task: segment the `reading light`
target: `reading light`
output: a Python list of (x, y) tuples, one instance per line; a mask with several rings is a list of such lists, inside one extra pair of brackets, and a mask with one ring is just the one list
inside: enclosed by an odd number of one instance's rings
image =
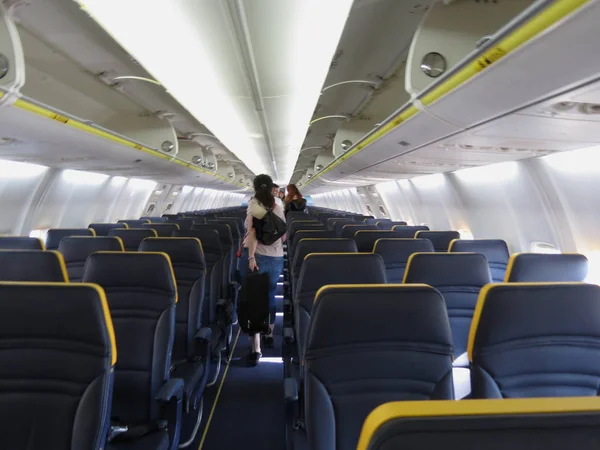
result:
[(10, 64), (8, 59), (4, 54), (0, 53), (0, 79), (4, 78), (8, 72), (10, 67)]
[(202, 162), (202, 158), (200, 156), (196, 155), (192, 158), (192, 163), (198, 165), (200, 165)]
[(320, 164), (316, 166), (316, 170), (319, 171), (321, 171), (323, 169), (323, 165)]
[(231, 179), (234, 177), (234, 174), (230, 172), (230, 173), (227, 174), (227, 177)]
[(167, 153), (171, 152), (174, 148), (174, 146), (173, 142), (166, 140), (168, 141), (164, 141), (161, 145), (161, 150)]

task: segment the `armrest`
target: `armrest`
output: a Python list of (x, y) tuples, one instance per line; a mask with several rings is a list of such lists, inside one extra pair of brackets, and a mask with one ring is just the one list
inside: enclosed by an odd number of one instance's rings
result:
[(284, 327), (283, 330), (283, 337), (284, 343), (292, 343), (294, 340), (294, 336), (293, 329), (290, 327)]
[(298, 401), (298, 386), (295, 378), (284, 378), (284, 398), (286, 403), (289, 403)]
[(198, 343), (201, 343), (210, 342), (212, 338), (212, 329), (208, 327), (204, 327), (199, 330), (198, 331), (195, 336), (195, 340), (200, 342)]
[(164, 403), (168, 403), (172, 399), (182, 400), (183, 395), (184, 383), (182, 379), (176, 378), (171, 378), (165, 383), (161, 387), (155, 398), (156, 400)]

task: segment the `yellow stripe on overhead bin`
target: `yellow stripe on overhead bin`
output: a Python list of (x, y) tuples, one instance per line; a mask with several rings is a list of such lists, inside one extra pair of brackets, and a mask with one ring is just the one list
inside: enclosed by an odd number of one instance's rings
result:
[[(487, 51), (482, 55), (419, 99), (422, 104), (426, 106), (430, 105), (513, 51), (537, 35), (576, 10), (590, 2), (590, 0), (556, 0), (553, 4), (547, 7), (529, 21), (511, 33)], [(335, 160), (305, 183), (305, 187), (324, 174), (330, 171), (347, 159), (361, 151), (369, 145), (376, 141), (419, 112), (417, 108), (411, 105), (373, 133), (358, 143), (350, 150)]]
[[(159, 158), (170, 161), (173, 157), (147, 147), (141, 145), (116, 135), (75, 119), (64, 116), (20, 98), (15, 101), (12, 106), (50, 119), (79, 130), (116, 143), (122, 145), (126, 146)], [(201, 172), (240, 187), (245, 187), (244, 185), (233, 182), (222, 176), (206, 170), (181, 160), (173, 159), (172, 162), (186, 168)], [(0, 91), (0, 99), (6, 94)]]

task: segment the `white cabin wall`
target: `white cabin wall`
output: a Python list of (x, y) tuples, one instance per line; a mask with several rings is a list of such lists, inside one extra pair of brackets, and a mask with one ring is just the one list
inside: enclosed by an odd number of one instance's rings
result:
[(310, 195), (313, 201), (315, 206), (352, 212), (362, 214), (370, 214), (367, 209), (364, 202), (355, 187), (350, 189), (346, 189), (319, 194)]

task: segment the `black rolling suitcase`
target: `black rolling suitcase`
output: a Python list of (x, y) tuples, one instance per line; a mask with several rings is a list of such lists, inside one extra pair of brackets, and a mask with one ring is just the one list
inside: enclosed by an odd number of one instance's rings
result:
[(268, 273), (250, 272), (242, 281), (240, 292), (239, 291), (237, 314), (238, 312), (238, 321), (241, 328), (245, 333), (269, 333), (269, 277)]

